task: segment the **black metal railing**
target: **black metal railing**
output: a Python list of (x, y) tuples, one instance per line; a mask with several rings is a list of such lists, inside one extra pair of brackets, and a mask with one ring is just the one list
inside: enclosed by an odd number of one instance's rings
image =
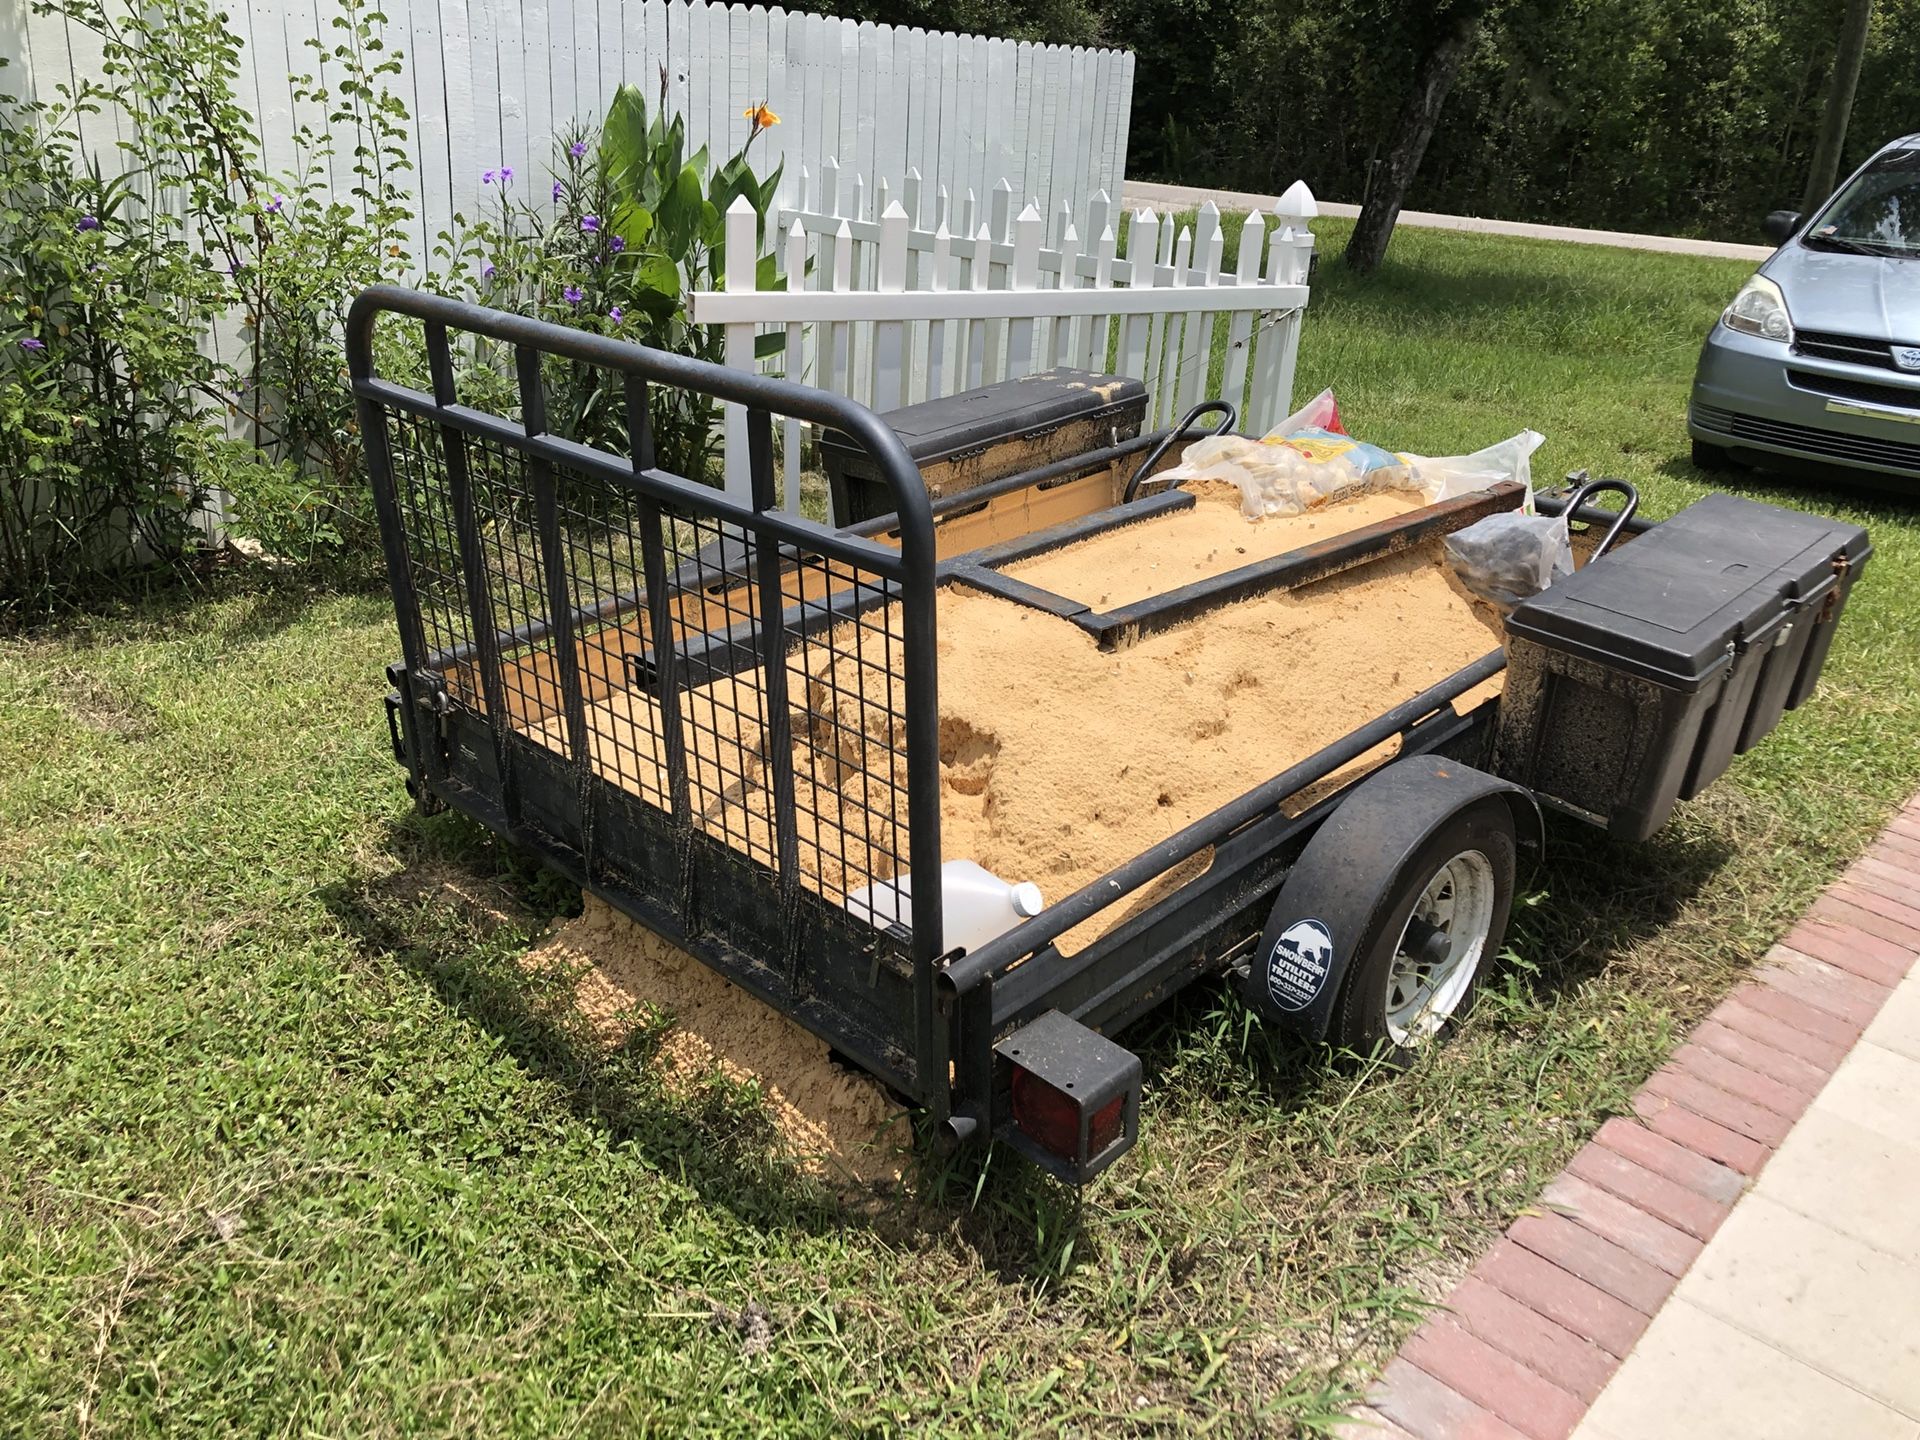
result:
[[(935, 1025), (933, 966), (942, 949), (939, 885), (912, 885), (910, 934), (897, 931), (906, 1014), (853, 997), (848, 948), (847, 903), (867, 887), (940, 866), (933, 522), (917, 468), (896, 435), (862, 405), (823, 392), (417, 291), (377, 286), (357, 299), (348, 324), (349, 366), (401, 633), (412, 734), (440, 733), (443, 751), (415, 779), (541, 849), (584, 882), (671, 921), (669, 928), (736, 977), (940, 1110), (945, 1110), (946, 1032)], [(859, 444), (894, 491), (893, 545), (837, 530), (776, 508), (773, 416), (834, 428)], [(744, 499), (657, 466), (649, 421), (649, 386), (673, 386), (745, 408), (750, 492)], [(617, 454), (552, 433), (544, 367), (554, 359), (609, 372), (607, 392), (624, 405), (631, 454)], [(374, 373), (375, 326), (389, 312), (421, 323), (432, 392), (397, 384)], [(461, 380), (480, 347), (512, 355), (517, 417), (463, 403)]]

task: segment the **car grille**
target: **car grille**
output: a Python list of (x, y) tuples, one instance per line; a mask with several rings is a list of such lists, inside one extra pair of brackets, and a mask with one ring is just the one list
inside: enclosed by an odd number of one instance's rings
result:
[(1715, 407), (1700, 404), (1696, 402), (1691, 406), (1691, 417), (1694, 423), (1701, 428), (1723, 433), (1731, 433), (1733, 416), (1731, 412)]
[(1888, 340), (1817, 331), (1795, 330), (1792, 348), (1794, 353), (1810, 357), (1840, 361), (1886, 369), (1896, 369), (1892, 357), (1892, 345)]
[[(1743, 439), (1865, 465), (1920, 474), (1920, 445), (1840, 433), (1735, 413), (1726, 415), (1729, 423), (1724, 431), (1736, 440)], [(1696, 423), (1706, 426), (1696, 406)]]
[(1892, 407), (1920, 410), (1920, 386), (1908, 388), (1861, 381), (1795, 369), (1787, 371), (1790, 383), (1801, 389), (1833, 397)]

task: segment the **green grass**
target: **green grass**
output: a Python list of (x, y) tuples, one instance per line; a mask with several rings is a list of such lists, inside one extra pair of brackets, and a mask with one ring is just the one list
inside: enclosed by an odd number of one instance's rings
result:
[[(646, 1065), (646, 1041), (604, 1056), (514, 961), (572, 897), (468, 823), (409, 814), (379, 719), (380, 669), (397, 648), (385, 599), (263, 574), (117, 608), (0, 644), (0, 1428), (10, 1434), (1142, 1433), (1290, 1433), (1329, 1413), (1446, 1286), (1920, 780), (1920, 519), (1912, 505), (1754, 482), (1750, 493), (1866, 521), (1878, 550), (1843, 626), (1821, 694), (1647, 846), (1626, 846), (1558, 822), (1517, 924), (1516, 954), (1457, 1043), (1404, 1078), (1356, 1078), (1261, 1030), (1222, 987), (1202, 985), (1132, 1034), (1149, 1077), (1141, 1147), (1080, 1200), (999, 1157), (876, 1214), (848, 1212), (781, 1165), (748, 1093), (716, 1084), (692, 1098), (663, 1092)], [(1635, 480), (1660, 515), (1706, 492), (1685, 460), (1684, 393), (1700, 334), (1745, 273), (1739, 264), (1407, 230), (1384, 273), (1362, 284), (1328, 261), (1306, 326), (1297, 393), (1332, 384), (1356, 433), (1431, 454), (1469, 450), (1530, 424), (1548, 435), (1537, 475), (1582, 465)], [(770, 1344), (747, 1344), (735, 1318), (754, 1303), (769, 1312)]]

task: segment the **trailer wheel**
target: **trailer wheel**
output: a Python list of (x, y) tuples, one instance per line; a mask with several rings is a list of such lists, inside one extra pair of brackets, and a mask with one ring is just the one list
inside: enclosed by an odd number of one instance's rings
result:
[(1328, 1037), (1332, 1044), (1404, 1066), (1432, 1041), (1444, 1037), (1471, 1006), (1477, 981), (1499, 952), (1510, 913), (1516, 868), (1516, 836), (1512, 809), (1503, 798), (1480, 799), (1449, 816), (1389, 876), (1350, 876), (1354, 886), (1376, 885), (1371, 921), (1360, 936), (1332, 1013)]

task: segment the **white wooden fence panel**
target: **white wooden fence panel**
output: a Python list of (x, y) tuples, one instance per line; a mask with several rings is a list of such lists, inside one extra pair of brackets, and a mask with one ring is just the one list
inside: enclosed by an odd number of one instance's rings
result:
[[(403, 72), (389, 83), (408, 106), (415, 261), (425, 264), (440, 233), (494, 200), (480, 173), (510, 167), (518, 195), (539, 203), (547, 188), (555, 141), (573, 120), (596, 120), (621, 82), (639, 84), (654, 104), (664, 64), (670, 104), (687, 117), (690, 150), (706, 144), (715, 160), (735, 152), (750, 130), (744, 111), (764, 101), (782, 124), (756, 142), (763, 173), (787, 160), (782, 199), (797, 200), (800, 170), (818, 174), (829, 156), (866, 179), (869, 198), (884, 179), (898, 196), (908, 168), (919, 170), (926, 198), (945, 185), (956, 208), (968, 189), (981, 201), (1003, 175), (1046, 217), (1097, 188), (1119, 193), (1134, 60), (1125, 52), (1058, 47), (837, 19), (777, 9), (668, 0), (390, 0), (386, 33), (389, 49), (403, 53)], [(300, 123), (322, 118), (294, 98), (290, 76), (315, 72), (318, 61), (306, 42), (337, 43), (332, 0), (234, 0), (228, 20), (245, 45), (239, 98), (260, 121), (265, 160), (276, 173), (298, 163), (290, 138)], [(99, 70), (99, 41), (82, 27), (10, 0), (10, 50), (20, 67), (7, 84), (49, 98)], [(110, 169), (119, 161), (117, 118), (108, 112), (75, 120), (84, 150)], [(354, 137), (339, 132), (331, 175), (337, 191), (346, 186)], [(946, 217), (957, 240), (980, 220), (957, 211)], [(909, 216), (916, 229), (932, 222), (925, 212)]]
[[(1009, 181), (996, 181), (985, 217), (973, 233), (950, 231), (942, 206), (930, 223), (923, 182), (912, 176), (898, 191), (879, 183), (870, 206), (864, 180), (829, 161), (815, 183), (777, 217), (784, 288), (762, 291), (748, 276), (729, 274), (726, 290), (691, 295), (692, 319), (724, 327), (729, 365), (778, 372), (885, 409), (1064, 364), (1123, 373), (1147, 382), (1149, 426), (1170, 426), (1202, 399), (1222, 397), (1240, 409), (1241, 429), (1259, 434), (1288, 410), (1314, 239), (1304, 223), (1317, 212), (1311, 193), (1296, 185), (1272, 213), (1248, 218), (1232, 271), (1224, 267), (1225, 238), (1217, 209), (1206, 206), (1189, 226), (1145, 210), (1132, 217), (1124, 258), (1117, 258), (1111, 199), (1103, 190), (1049, 220), (1030, 198), (1009, 218), (1015, 196)], [(743, 444), (726, 450), (727, 487), (744, 494), (748, 474)], [(751, 358), (753, 334), (785, 336), (784, 353), (764, 361)], [(1224, 346), (1219, 384), (1211, 379), (1216, 342)], [(790, 468), (799, 443), (790, 427), (784, 437)]]

